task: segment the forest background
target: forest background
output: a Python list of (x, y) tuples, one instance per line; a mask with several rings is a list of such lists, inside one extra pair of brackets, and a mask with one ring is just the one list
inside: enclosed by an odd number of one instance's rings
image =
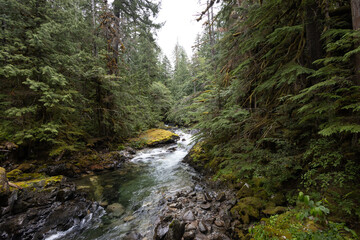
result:
[[(144, 130), (170, 123), (200, 129), (196, 139), (200, 141), (201, 153), (196, 162), (208, 169), (215, 178), (234, 186), (245, 179), (256, 185), (260, 178), (263, 187), (269, 195), (280, 192), (285, 195), (287, 204), (295, 205), (299, 190), (326, 205), (333, 221), (344, 222), (353, 227), (359, 224), (360, 124), (360, 5), (359, 1), (331, 0), (269, 0), (265, 1), (245, 0), (208, 1), (208, 6), (197, 19), (204, 21), (204, 32), (197, 37), (192, 58), (188, 58), (182, 46), (175, 46), (173, 63), (163, 55), (155, 40), (156, 30), (162, 26), (152, 21), (159, 11), (159, 4), (144, 0), (123, 1), (115, 0), (110, 7), (106, 1), (91, 0), (59, 1), (37, 0), (1, 0), (0, 19), (1, 23), (0, 56), (0, 142), (16, 142), (21, 159), (45, 158), (50, 160), (67, 156), (95, 145), (116, 148)], [(216, 15), (213, 10), (214, 3), (221, 8)]]

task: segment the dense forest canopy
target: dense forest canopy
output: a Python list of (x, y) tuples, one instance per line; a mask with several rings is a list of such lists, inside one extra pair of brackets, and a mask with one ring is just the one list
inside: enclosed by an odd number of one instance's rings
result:
[[(0, 142), (15, 142), (19, 147), (23, 158), (54, 157), (75, 152), (100, 142), (122, 142), (144, 130), (167, 123), (193, 127), (199, 130), (198, 136), (203, 154), (197, 161), (217, 178), (233, 186), (246, 179), (251, 182), (262, 178), (267, 194), (283, 192), (289, 204), (295, 204), (299, 190), (306, 192), (315, 200), (326, 199), (333, 220), (349, 223), (353, 228), (360, 220), (359, 200), (360, 148), (360, 4), (358, 0), (345, 1), (341, 0), (238, 0), (210, 1), (197, 20), (204, 22), (204, 30), (196, 39), (193, 56), (188, 56), (181, 45), (174, 46), (173, 62), (163, 55), (155, 40), (157, 31), (162, 25), (153, 21), (160, 8), (160, 3), (146, 0), (115, 0), (110, 6), (107, 1), (91, 0), (56, 1), (42, 0), (0, 0), (1, 39), (0, 44)], [(213, 6), (218, 6), (219, 11), (214, 13)]]

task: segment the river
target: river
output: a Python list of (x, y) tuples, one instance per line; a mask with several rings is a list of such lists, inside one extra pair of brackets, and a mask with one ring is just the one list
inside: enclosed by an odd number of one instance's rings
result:
[(95, 240), (122, 239), (127, 235), (131, 233), (141, 234), (146, 239), (152, 239), (155, 222), (158, 216), (160, 210), (159, 203), (163, 199), (165, 194), (171, 193), (187, 187), (194, 187), (195, 183), (193, 179), (197, 174), (194, 170), (182, 161), (192, 146), (191, 139), (192, 135), (187, 131), (176, 130), (176, 133), (180, 136), (180, 140), (175, 144), (167, 145), (162, 147), (156, 148), (145, 149), (138, 151), (132, 160), (122, 168), (111, 172), (107, 172), (96, 175), (86, 176), (76, 182), (78, 187), (88, 191), (91, 198), (103, 205), (105, 209), (107, 205), (121, 206), (124, 212), (121, 216), (114, 217), (109, 211), (100, 210), (97, 214), (89, 216), (87, 219), (65, 232), (57, 232), (47, 237), (47, 240), (65, 239), (78, 240), (84, 239), (89, 240)]

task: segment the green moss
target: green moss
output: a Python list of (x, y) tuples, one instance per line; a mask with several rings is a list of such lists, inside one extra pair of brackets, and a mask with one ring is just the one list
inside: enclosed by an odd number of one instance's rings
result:
[(174, 139), (179, 138), (180, 137), (176, 134), (170, 131), (162, 129), (149, 129), (143, 133), (137, 138), (131, 139), (129, 144), (134, 143), (138, 144), (142, 143), (145, 145), (149, 146), (153, 146), (157, 144), (164, 143)]
[(7, 173), (7, 178), (12, 181), (13, 180), (14, 180), (18, 177), (24, 173), (22, 171), (18, 169), (15, 169)]
[(20, 170), (19, 169), (15, 169), (7, 173), (7, 178), (11, 181), (17, 182), (26, 181), (33, 179), (39, 179), (46, 178), (46, 175), (45, 175), (41, 173), (24, 173)]
[(231, 209), (231, 213), (235, 216), (237, 216), (241, 219), (243, 223), (247, 224), (250, 223), (250, 217), (257, 218), (255, 219), (259, 218), (260, 214), (260, 209), (264, 207), (265, 206), (265, 202), (259, 198), (253, 197), (247, 197), (240, 199), (236, 205)]
[(264, 213), (270, 215), (278, 214), (286, 211), (287, 208), (286, 207), (278, 206), (268, 206), (267, 208), (262, 211)]
[[(14, 184), (22, 188), (25, 188), (34, 190), (39, 188), (43, 188), (47, 187), (52, 186), (62, 181), (65, 178), (61, 175), (49, 177), (46, 177), (42, 175), (43, 176), (39, 178), (26, 181), (22, 181), (14, 182)], [(11, 190), (13, 190), (16, 188), (11, 187)]]
[(250, 233), (253, 239), (302, 239), (318, 239), (337, 240), (358, 239), (355, 233), (349, 229), (343, 224), (328, 222), (325, 226), (317, 223), (310, 219), (299, 220), (297, 217), (298, 213), (298, 209), (294, 209), (278, 215), (271, 216), (270, 218), (263, 218), (261, 223), (257, 224), (252, 228), (250, 229)]

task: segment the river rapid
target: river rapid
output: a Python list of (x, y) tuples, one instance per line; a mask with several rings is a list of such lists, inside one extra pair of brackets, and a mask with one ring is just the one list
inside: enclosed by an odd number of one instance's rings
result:
[[(138, 236), (135, 238), (152, 239), (154, 232), (154, 225), (159, 214), (161, 202), (166, 194), (170, 194), (185, 188), (202, 188), (192, 179), (197, 178), (197, 173), (190, 167), (181, 161), (189, 151), (192, 146), (191, 138), (192, 136), (189, 131), (176, 130), (175, 132), (180, 136), (180, 140), (176, 144), (172, 144), (161, 147), (145, 149), (137, 152), (133, 159), (122, 168), (114, 171), (102, 173), (98, 175), (85, 176), (76, 182), (78, 188), (87, 191), (92, 200), (99, 202), (105, 209), (95, 214), (91, 215), (87, 220), (82, 222), (65, 232), (57, 232), (47, 237), (47, 240), (65, 239), (78, 240), (84, 239), (89, 240), (94, 240), (123, 239), (130, 236)], [(114, 212), (111, 212), (109, 206), (113, 206), (120, 209)]]

